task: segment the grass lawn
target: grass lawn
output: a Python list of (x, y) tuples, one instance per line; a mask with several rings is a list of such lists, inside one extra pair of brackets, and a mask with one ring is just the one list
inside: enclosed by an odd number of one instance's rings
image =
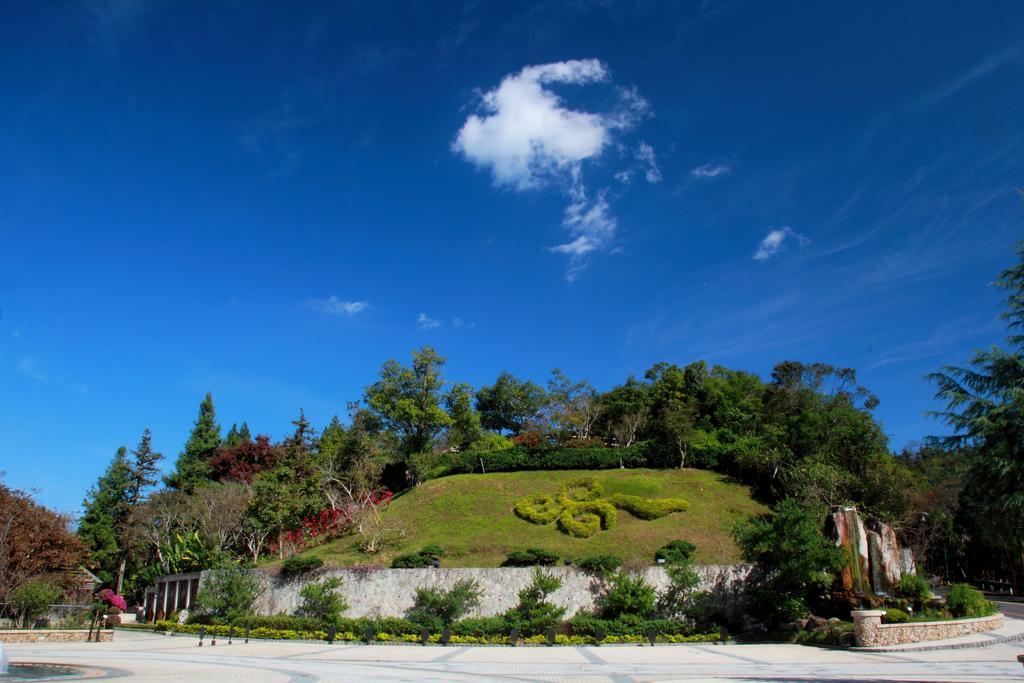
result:
[[(397, 520), (406, 533), (393, 546), (371, 557), (360, 551), (353, 537), (345, 537), (306, 552), (335, 564), (373, 563), (388, 566), (395, 555), (416, 551), (426, 544), (438, 544), (444, 548), (443, 566), (483, 567), (498, 566), (510, 551), (534, 547), (546, 548), (573, 559), (600, 553), (612, 553), (626, 560), (652, 561), (654, 551), (670, 540), (685, 539), (697, 545), (698, 562), (705, 564), (730, 563), (740, 559), (729, 532), (735, 522), (748, 515), (766, 511), (766, 507), (752, 500), (748, 489), (714, 472), (692, 469), (654, 470), (546, 471), (456, 475), (430, 481), (396, 498), (385, 513), (392, 520)], [(593, 477), (604, 487), (604, 496), (620, 493), (649, 497), (681, 497), (689, 501), (690, 509), (650, 521), (639, 520), (620, 509), (616, 526), (583, 540), (561, 533), (554, 523), (542, 526), (523, 521), (511, 511), (517, 498), (536, 493), (555, 494), (564, 483), (585, 476)]]

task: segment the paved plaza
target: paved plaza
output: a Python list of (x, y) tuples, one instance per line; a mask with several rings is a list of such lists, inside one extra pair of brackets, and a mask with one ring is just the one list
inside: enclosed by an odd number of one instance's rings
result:
[[(1021, 681), (1024, 670), (1015, 657), (1024, 651), (1024, 641), (1001, 642), (983, 647), (895, 652), (860, 652), (778, 644), (723, 645), (560, 647), (440, 647), (282, 642), (254, 642), (198, 646), (197, 638), (118, 631), (114, 643), (68, 643), (12, 645), (8, 648), (12, 661), (74, 664), (92, 668), (100, 677), (129, 677), (139, 681), (232, 680), (253, 682), (373, 681), (377, 683), (396, 681), (505, 681), (528, 682), (554, 681), (636, 683), (659, 681), (743, 679), (749, 681), (818, 680), (839, 681), (886, 680), (907, 681)], [(1006, 634), (1024, 633), (1024, 621), (1009, 619)]]

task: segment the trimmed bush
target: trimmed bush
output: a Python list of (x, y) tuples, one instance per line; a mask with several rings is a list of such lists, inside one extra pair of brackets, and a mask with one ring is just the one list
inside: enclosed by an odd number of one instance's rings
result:
[(601, 529), (601, 518), (595, 513), (577, 511), (567, 507), (558, 518), (558, 527), (564, 533), (577, 538), (587, 538)]
[(689, 506), (689, 502), (681, 498), (665, 498), (651, 499), (633, 495), (615, 494), (610, 497), (611, 502), (616, 507), (625, 510), (637, 518), (647, 520), (657, 519), (676, 512), (685, 511)]
[(886, 623), (892, 623), (896, 624), (901, 623), (906, 623), (909, 619), (909, 615), (905, 612), (901, 610), (893, 608), (888, 608), (885, 613), (885, 619)]
[(394, 558), (391, 565), (392, 568), (424, 568), (432, 566), (434, 561), (440, 559), (443, 554), (443, 549), (434, 543), (426, 546), (416, 553), (401, 555)]
[(565, 507), (571, 507), (580, 503), (597, 500), (601, 497), (603, 490), (599, 483), (593, 478), (583, 478), (571, 481), (561, 488), (556, 498), (559, 504)]
[(287, 577), (308, 573), (319, 569), (323, 567), (324, 561), (319, 557), (295, 555), (284, 560), (282, 567), (281, 575)]
[(556, 564), (559, 559), (559, 555), (552, 551), (536, 548), (529, 548), (524, 551), (513, 551), (509, 553), (502, 565), (507, 567), (526, 566), (550, 566)]
[(655, 560), (663, 559), (667, 565), (675, 565), (686, 564), (690, 562), (696, 549), (696, 545), (684, 540), (675, 540), (663, 546), (655, 552)]
[(525, 497), (518, 500), (514, 507), (515, 514), (526, 521), (537, 524), (547, 524), (556, 520), (561, 512), (561, 507), (556, 504), (552, 496), (545, 494), (538, 494), (531, 496)]
[(599, 554), (582, 558), (576, 563), (583, 571), (600, 574), (607, 574), (615, 571), (621, 566), (622, 562), (619, 557), (611, 554)]
[(446, 454), (437, 462), (436, 469), (443, 470), (443, 474), (476, 473), (481, 472), (481, 460), (487, 472), (502, 472), (536, 470), (588, 469), (592, 470), (647, 467), (653, 465), (649, 458), (650, 449), (645, 442), (624, 448), (557, 448), (545, 450), (531, 451), (521, 446), (500, 450), (480, 451)]
[(995, 606), (985, 598), (982, 592), (968, 584), (954, 584), (949, 587), (946, 599), (947, 607), (952, 616), (959, 618), (964, 617), (982, 617), (992, 615), (995, 611)]

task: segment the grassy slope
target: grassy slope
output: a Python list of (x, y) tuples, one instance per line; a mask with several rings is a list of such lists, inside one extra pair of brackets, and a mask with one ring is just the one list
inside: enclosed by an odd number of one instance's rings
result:
[[(651, 560), (654, 551), (669, 540), (684, 539), (697, 545), (699, 563), (726, 563), (739, 559), (729, 531), (737, 519), (767, 509), (751, 499), (748, 489), (712, 472), (692, 469), (672, 470), (543, 471), (450, 476), (428, 482), (395, 499), (386, 513), (390, 519), (398, 518), (406, 534), (396, 545), (373, 557), (360, 553), (353, 538), (344, 538), (306, 552), (341, 565), (370, 562), (388, 565), (395, 555), (414, 551), (433, 542), (445, 548), (444, 566), (498, 566), (509, 551), (537, 547), (553, 550), (565, 557), (577, 558), (598, 553), (613, 553), (627, 560), (636, 559)], [(565, 482), (584, 476), (593, 476), (603, 485), (606, 496), (618, 492), (649, 497), (682, 497), (690, 502), (689, 510), (652, 521), (639, 520), (620, 510), (616, 527), (581, 540), (560, 533), (554, 524), (541, 526), (525, 522), (512, 513), (513, 504), (520, 496), (543, 492), (554, 495)]]

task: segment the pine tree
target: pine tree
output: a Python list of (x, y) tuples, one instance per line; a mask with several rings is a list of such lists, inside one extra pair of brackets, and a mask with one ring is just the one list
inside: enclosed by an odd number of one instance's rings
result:
[(127, 495), (132, 468), (126, 448), (120, 447), (108, 468), (89, 491), (83, 503), (84, 512), (80, 520), (77, 533), (89, 551), (97, 574), (106, 584), (115, 581), (122, 557), (123, 541), (120, 531), (124, 528), (130, 509)]
[(223, 446), (226, 448), (234, 448), (242, 443), (241, 437), (236, 424), (234, 422), (224, 439)]
[(209, 480), (212, 470), (209, 462), (221, 444), (220, 428), (216, 421), (212, 395), (208, 392), (200, 405), (199, 413), (190, 436), (178, 458), (175, 471), (164, 480), (169, 487), (189, 493), (193, 491), (197, 485)]
[(248, 427), (247, 422), (243, 422), (239, 431), (239, 437), (243, 443), (250, 442), (252, 441), (252, 436)]
[(979, 534), (997, 563), (1006, 562), (1024, 572), (1024, 418), (1024, 276), (1024, 241), (1017, 244), (1018, 264), (1000, 273), (996, 284), (1007, 291), (1007, 309), (1001, 317), (1008, 322), (1007, 350), (996, 346), (975, 353), (968, 367), (948, 366), (928, 377), (938, 385), (937, 398), (946, 402), (947, 410), (936, 413), (955, 429), (954, 435), (935, 441), (949, 448), (963, 448), (968, 460), (968, 472), (964, 495), (966, 506), (979, 523)]
[(126, 509), (124, 519), (116, 528), (120, 549), (120, 560), (117, 572), (115, 592), (122, 593), (126, 568), (130, 557), (131, 548), (127, 536), (127, 519), (134, 508), (142, 502), (146, 491), (157, 484), (158, 463), (163, 458), (162, 454), (153, 450), (151, 443), (151, 432), (148, 427), (144, 429), (139, 445), (131, 452), (134, 460), (126, 463), (128, 468), (123, 497)]

